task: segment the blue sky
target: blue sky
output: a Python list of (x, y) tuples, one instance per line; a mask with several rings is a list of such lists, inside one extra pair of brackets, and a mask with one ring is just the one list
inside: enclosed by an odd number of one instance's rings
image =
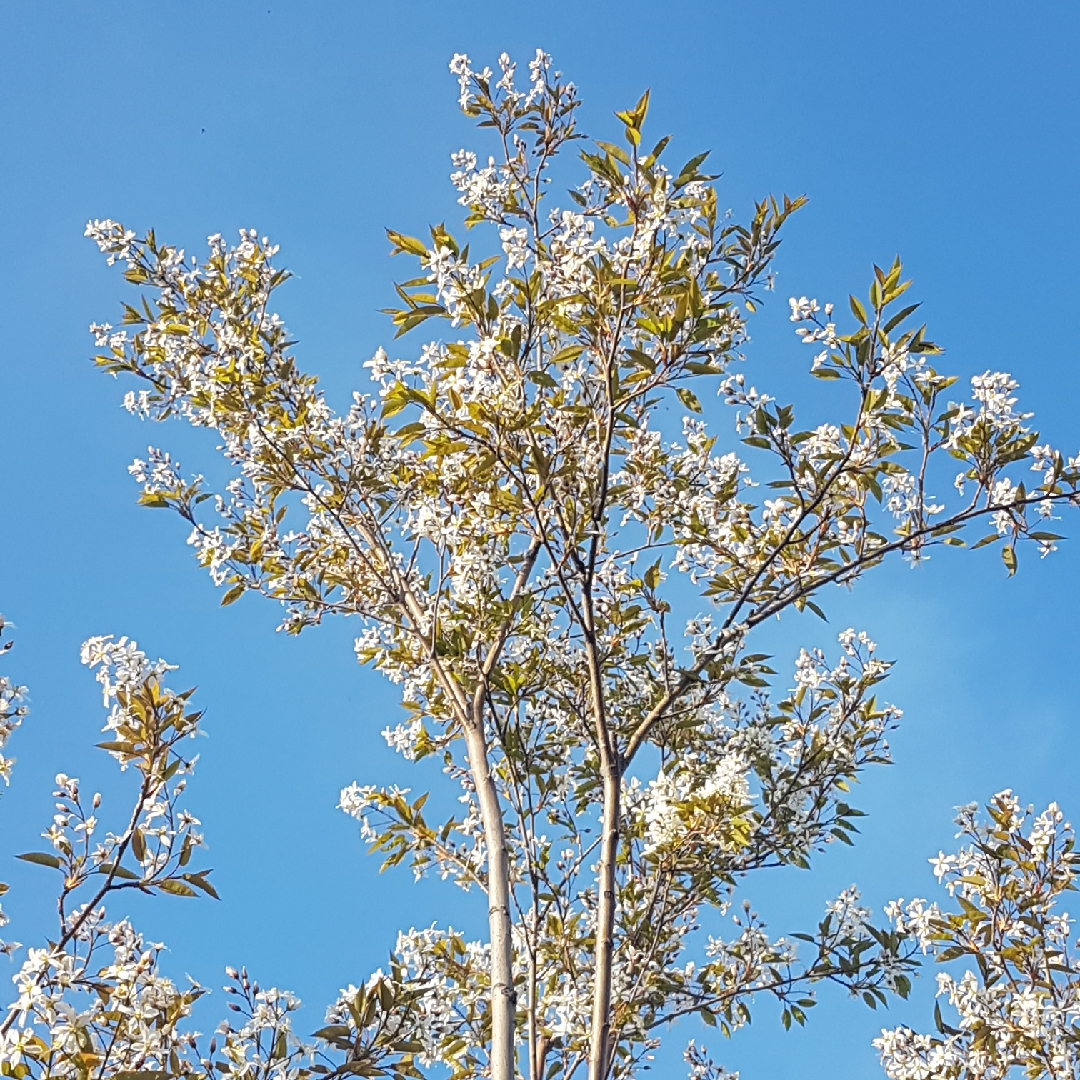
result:
[[(11, 747), (20, 762), (0, 808), (0, 876), (15, 885), (6, 903), (16, 937), (32, 944), (50, 927), (46, 871), (14, 863), (6, 853), (27, 850), (51, 816), (51, 776), (61, 769), (119, 796), (111, 765), (90, 749), (103, 719), (95, 684), (77, 660), (78, 643), (93, 633), (125, 634), (182, 667), (178, 680), (198, 686), (209, 733), (189, 804), (205, 823), (221, 904), (162, 898), (135, 911), (149, 935), (170, 943), (169, 967), (216, 987), (223, 965), (246, 963), (262, 980), (298, 991), (314, 1029), (324, 1002), (383, 962), (398, 927), (444, 922), (481, 929), (481, 901), (395, 873), (380, 876), (335, 802), (345, 782), (407, 777), (377, 733), (397, 716), (393, 690), (351, 660), (352, 626), (334, 623), (293, 641), (274, 634), (277, 612), (251, 598), (225, 610), (187, 548), (179, 521), (138, 507), (125, 466), (153, 440), (197, 469), (213, 445), (178, 426), (152, 431), (120, 411), (121, 388), (91, 368), (89, 322), (115, 319), (126, 287), (81, 234), (87, 218), (110, 216), (196, 251), (208, 234), (253, 226), (275, 238), (296, 276), (281, 295), (281, 313), (301, 341), (297, 354), (339, 404), (362, 382), (362, 361), (393, 335), (379, 314), (402, 267), (388, 260), (383, 225), (414, 233), (458, 212), (447, 178), (451, 150), (481, 144), (459, 112), (447, 62), (455, 50), (488, 64), (504, 49), (523, 61), (542, 45), (583, 92), (582, 127), (604, 138), (619, 130), (610, 115), (652, 87), (651, 130), (675, 133), (675, 157), (711, 147), (723, 201), (740, 215), (765, 192), (809, 194), (779, 254), (777, 298), (753, 324), (748, 373), (757, 386), (823, 410), (785, 313), (790, 293), (837, 300), (866, 288), (870, 265), (902, 254), (947, 368), (966, 378), (989, 368), (1013, 371), (1045, 437), (1071, 454), (1080, 449), (1080, 351), (1073, 325), (1080, 279), (1077, 199), (1080, 9), (1072, 4), (638, 2), (392, 3), (174, 0), (0, 3), (0, 281), (3, 551), (0, 608), (19, 628), (5, 671), (31, 687), (33, 714)], [(1080, 637), (1080, 545), (1071, 541), (1044, 563), (1024, 551), (1019, 577), (1009, 581), (995, 553), (939, 554), (916, 573), (896, 563), (848, 592), (828, 596), (831, 626), (791, 619), (768, 631), (782, 670), (802, 644), (826, 643), (845, 625), (864, 626), (898, 664), (888, 694), (907, 714), (893, 744), (897, 765), (868, 775), (858, 795), (871, 814), (856, 849), (828, 853), (813, 872), (756, 880), (751, 895), (777, 932), (804, 928), (838, 890), (856, 880), (875, 905), (933, 890), (926, 858), (952, 843), (952, 806), (1013, 786), (1025, 802), (1056, 799), (1077, 815), (1080, 738), (1072, 683)], [(915, 1006), (881, 1017), (829, 993), (807, 1031), (786, 1036), (766, 1003), (750, 1031), (713, 1050), (745, 1079), (798, 1073), (844, 1080), (881, 1075), (869, 1042), (883, 1022), (929, 1022), (928, 979)]]

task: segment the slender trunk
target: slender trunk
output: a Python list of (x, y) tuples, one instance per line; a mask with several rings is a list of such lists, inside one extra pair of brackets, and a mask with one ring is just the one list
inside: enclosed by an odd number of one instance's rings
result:
[[(512, 625), (507, 619), (488, 651), (471, 703), (467, 702), (456, 684), (443, 673), (436, 662), (436, 672), (456, 706), (464, 734), (472, 779), (475, 784), (487, 850), (487, 888), (489, 906), (491, 1034), (490, 1080), (516, 1080), (516, 994), (513, 975), (513, 952), (509, 864), (504, 820), (497, 788), (491, 773), (484, 727), (485, 687)], [(510, 597), (518, 597), (527, 584), (542, 544), (536, 538), (526, 552)]]
[(586, 593), (584, 636), (590, 683), (590, 692), (602, 783), (603, 801), (597, 891), (597, 918), (594, 949), (595, 961), (588, 1080), (606, 1080), (611, 1059), (611, 1008), (616, 902), (616, 865), (620, 833), (621, 765), (617, 744), (607, 721), (603, 678), (592, 615), (591, 596)]
[(536, 983), (536, 969), (535, 950), (529, 957), (529, 974), (528, 1029), (528, 1080), (538, 1080), (539, 1072), (537, 1058), (537, 1038)]
[(537, 899), (538, 883), (534, 876), (532, 883), (533, 904), (531, 924), (528, 930), (528, 998), (527, 1029), (528, 1080), (543, 1080), (543, 1053), (539, 1042), (537, 997), (538, 991), (537, 946), (539, 919), (537, 909)]
[(595, 952), (595, 975), (589, 1065), (589, 1080), (606, 1080), (611, 1060), (611, 1008), (616, 902), (616, 862), (618, 849), (621, 790), (621, 779), (616, 761), (610, 760), (603, 766), (603, 814), (598, 883), (598, 901)]
[(515, 1080), (516, 1072), (515, 1028), (516, 1024), (516, 994), (514, 990), (509, 866), (502, 810), (489, 765), (482, 723), (474, 721), (465, 726), (465, 737), (472, 776), (475, 782), (487, 849), (487, 867), (491, 964), (490, 968), (492, 1024), (490, 1064), (492, 1080)]

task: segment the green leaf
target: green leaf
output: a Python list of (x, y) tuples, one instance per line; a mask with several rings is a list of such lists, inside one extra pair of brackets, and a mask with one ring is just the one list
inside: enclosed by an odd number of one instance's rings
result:
[(418, 239), (387, 229), (387, 236), (393, 246), (392, 254), (396, 255), (403, 252), (419, 256), (427, 255), (427, 250), (423, 242)]
[[(633, 110), (617, 112), (616, 117), (624, 123), (629, 130), (639, 132), (646, 118), (650, 95), (650, 91), (646, 90)], [(636, 146), (640, 139), (633, 140)]]
[(684, 165), (675, 181), (675, 186), (678, 187), (688, 182), (696, 176), (700, 165), (708, 158), (709, 152), (707, 151), (692, 158)]
[(215, 888), (206, 880), (206, 875), (211, 871), (206, 870), (196, 873), (185, 873), (181, 875), (183, 879), (206, 893), (216, 900), (220, 900), (220, 897)]
[(193, 897), (197, 895), (194, 889), (182, 881), (170, 879), (160, 883), (158, 887), (161, 891), (169, 893), (174, 895), (186, 897)]
[(58, 869), (61, 864), (59, 858), (51, 854), (42, 852), (31, 852), (18, 855), (18, 859), (32, 863)]
[(97, 868), (97, 873), (103, 875), (109, 875), (126, 880), (140, 880), (139, 876), (124, 866), (110, 863), (105, 863)]
[(679, 400), (685, 407), (693, 412), (701, 414), (702, 408), (696, 396), (689, 389), (682, 387), (677, 387), (676, 393)]
[(108, 741), (95, 744), (97, 748), (112, 752), (118, 752), (128, 754), (134, 754), (136, 750), (135, 744), (127, 741)]
[(242, 582), (231, 587), (224, 595), (221, 601), (222, 607), (231, 605), (239, 599), (243, 594), (245, 590), (245, 586)]
[(906, 307), (890, 319), (885, 325), (884, 330), (886, 334), (890, 333), (915, 311), (916, 311), (921, 304), (914, 304)]
[(647, 589), (655, 590), (660, 582), (660, 560), (658, 560), (646, 570), (643, 576), (643, 583)]
[(336, 1039), (344, 1039), (349, 1040), (352, 1030), (351, 1026), (345, 1025), (329, 1025), (318, 1030), (313, 1033), (313, 1037), (329, 1042)]
[(381, 418), (388, 419), (404, 410), (409, 405), (409, 398), (403, 393), (398, 393), (393, 391), (385, 398), (381, 411)]
[(580, 345), (573, 345), (562, 349), (551, 358), (551, 363), (556, 364), (562, 364), (571, 362), (579, 357), (584, 351), (584, 347)]
[(1002, 559), (1008, 571), (1010, 576), (1015, 575), (1017, 568), (1017, 559), (1014, 547), (1010, 544), (1005, 544), (1002, 549)]
[(671, 140), (671, 136), (665, 136), (658, 141), (646, 160), (647, 164), (654, 162), (660, 157), (664, 150)]
[(626, 152), (620, 147), (615, 144), (610, 143), (600, 140), (596, 140), (596, 144), (624, 165), (630, 165), (630, 159)]

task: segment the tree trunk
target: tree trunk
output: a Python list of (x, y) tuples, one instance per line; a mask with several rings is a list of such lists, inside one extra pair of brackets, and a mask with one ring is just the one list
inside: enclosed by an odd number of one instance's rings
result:
[(603, 768), (603, 815), (598, 887), (598, 901), (595, 952), (596, 957), (589, 1067), (589, 1080), (606, 1080), (611, 1060), (611, 1007), (616, 901), (616, 862), (618, 849), (621, 794), (621, 779), (617, 763), (609, 757)]
[(490, 1064), (492, 1080), (515, 1080), (516, 1072), (516, 993), (514, 988), (509, 867), (503, 817), (497, 791), (490, 771), (483, 727), (474, 721), (465, 726), (465, 737), (472, 776), (475, 782), (487, 849), (487, 871), (491, 959), (490, 968), (492, 1027)]

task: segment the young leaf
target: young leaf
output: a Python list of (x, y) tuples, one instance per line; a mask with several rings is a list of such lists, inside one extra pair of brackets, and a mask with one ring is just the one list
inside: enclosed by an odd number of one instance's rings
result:
[(18, 859), (28, 862), (56, 869), (61, 865), (59, 858), (51, 854), (42, 852), (29, 852), (17, 856)]
[(693, 412), (701, 414), (702, 407), (696, 396), (689, 389), (682, 387), (677, 387), (676, 393), (679, 400), (685, 407)]

